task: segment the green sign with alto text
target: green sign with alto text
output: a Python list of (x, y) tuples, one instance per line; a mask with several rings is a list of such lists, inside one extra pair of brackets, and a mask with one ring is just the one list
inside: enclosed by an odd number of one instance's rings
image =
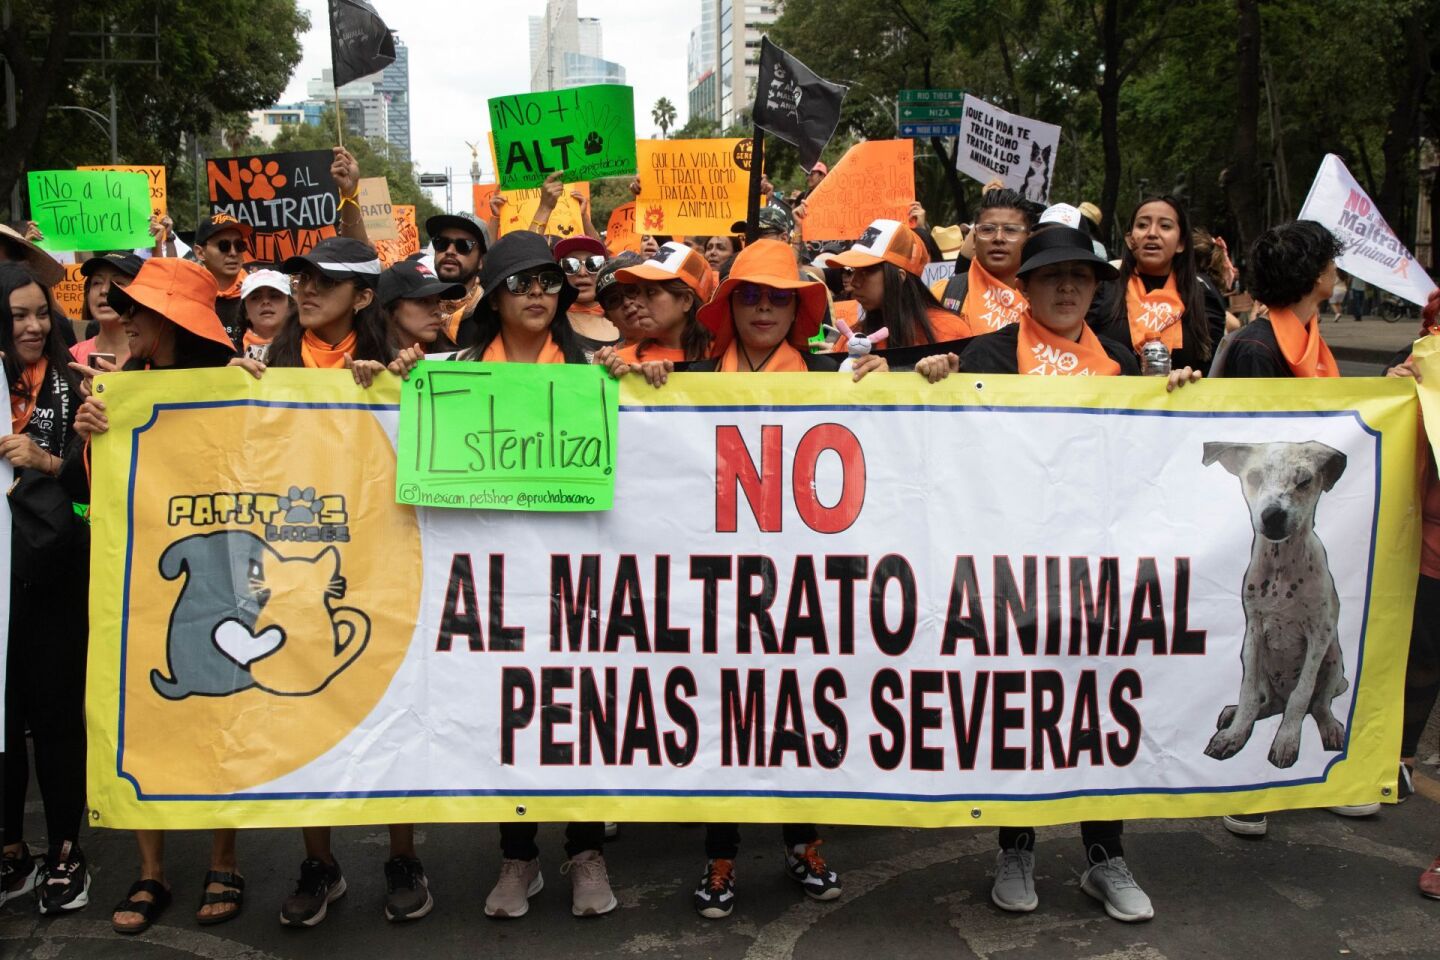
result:
[(421, 361), (402, 387), (398, 436), (396, 501), (406, 505), (550, 512), (599, 511), (612, 509), (617, 445), (618, 385), (603, 367), (595, 365)]
[(505, 190), (539, 187), (552, 172), (563, 171), (565, 182), (587, 181), (609, 177), (632, 175), (637, 172), (633, 88), (614, 84), (599, 84), (558, 90), (490, 98), (488, 103), (500, 189)]

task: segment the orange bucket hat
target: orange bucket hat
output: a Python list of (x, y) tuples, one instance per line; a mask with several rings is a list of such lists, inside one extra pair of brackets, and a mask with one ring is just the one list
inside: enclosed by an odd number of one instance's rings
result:
[(620, 282), (629, 283), (645, 282), (660, 283), (680, 279), (695, 292), (702, 304), (709, 300), (714, 292), (718, 281), (716, 274), (704, 257), (685, 244), (674, 240), (661, 246), (654, 257), (637, 266), (618, 270), (615, 275)]
[(746, 247), (736, 256), (726, 280), (722, 282), (711, 301), (700, 309), (698, 317), (715, 337), (711, 354), (718, 355), (725, 350), (735, 333), (730, 296), (739, 285), (747, 283), (784, 290), (796, 290), (798, 302), (795, 319), (787, 335), (787, 340), (803, 352), (808, 350), (808, 342), (819, 330), (825, 315), (828, 300), (825, 285), (819, 281), (800, 280), (793, 249), (779, 240), (758, 240)]
[(888, 262), (918, 277), (923, 275), (925, 266), (930, 262), (929, 253), (922, 240), (910, 227), (895, 220), (880, 219), (872, 222), (850, 249), (834, 257), (831, 263), (854, 269), (862, 269), (883, 262)]
[(135, 303), (154, 311), (178, 326), (200, 337), (223, 344), (233, 351), (234, 346), (215, 311), (215, 304), (219, 291), (218, 284), (210, 272), (198, 264), (174, 258), (152, 258), (146, 261), (127, 287), (110, 286), (108, 297), (109, 305), (123, 316)]

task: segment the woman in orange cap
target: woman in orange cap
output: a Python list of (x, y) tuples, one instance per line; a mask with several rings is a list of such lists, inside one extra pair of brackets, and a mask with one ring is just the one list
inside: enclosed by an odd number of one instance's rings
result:
[[(975, 333), (964, 319), (944, 309), (921, 280), (929, 255), (921, 238), (909, 227), (897, 221), (881, 219), (872, 222), (856, 243), (847, 251), (833, 258), (831, 264), (846, 268), (846, 284), (854, 298), (865, 311), (866, 330), (889, 329), (887, 349), (967, 339)], [(844, 338), (835, 347), (836, 352), (845, 352)]]
[[(127, 287), (111, 286), (108, 296), (109, 303), (122, 318), (131, 351), (125, 370), (191, 369), (224, 366), (235, 353), (233, 344), (214, 308), (220, 290), (212, 274), (197, 264), (173, 258), (153, 258), (146, 261)], [(118, 933), (137, 934), (149, 928), (171, 902), (171, 891), (165, 880), (163, 831), (146, 830), (136, 832), (141, 857), (140, 879), (132, 885), (124, 901), (115, 907), (111, 925)], [(237, 870), (236, 832), (232, 829), (212, 831), (212, 852), (197, 920), (204, 925), (233, 919), (241, 910), (244, 880)], [(75, 431), (86, 440), (109, 429), (104, 402), (92, 393), (76, 412)], [(81, 367), (91, 377), (95, 371)]]
[(703, 256), (682, 243), (673, 240), (661, 247), (654, 257), (638, 266), (619, 270), (615, 275), (619, 282), (639, 286), (638, 311), (634, 321), (642, 339), (621, 349), (603, 348), (595, 354), (595, 362), (605, 365), (616, 376), (644, 362), (679, 362), (699, 360), (709, 355), (710, 335), (698, 319), (699, 307), (709, 300), (717, 285), (717, 278)]

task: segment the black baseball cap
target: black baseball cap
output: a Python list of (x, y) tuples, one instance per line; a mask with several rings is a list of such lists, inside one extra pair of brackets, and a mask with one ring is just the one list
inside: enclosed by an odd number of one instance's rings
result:
[(435, 295), (444, 300), (457, 300), (466, 296), (466, 288), (463, 284), (443, 282), (424, 262), (407, 260), (398, 262), (380, 274), (378, 282), (377, 295), (382, 306), (388, 306), (398, 299), (417, 299)]
[(1062, 262), (1082, 262), (1091, 264), (1098, 280), (1114, 280), (1118, 274), (1116, 268), (1095, 252), (1090, 238), (1080, 230), (1068, 226), (1052, 225), (1036, 230), (1025, 243), (1022, 253), (1022, 264), (1016, 276), (1023, 276), (1039, 268)]
[(596, 274), (594, 282), (594, 294), (597, 301), (601, 298), (604, 292), (619, 281), (615, 274), (618, 270), (638, 266), (644, 262), (644, 258), (638, 254), (631, 251), (623, 251), (606, 262)]
[(215, 213), (201, 221), (195, 232), (194, 245), (205, 245), (213, 235), (228, 230), (238, 230), (247, 244), (253, 232), (253, 228), (227, 213)]
[(449, 228), (458, 229), (469, 233), (479, 241), (481, 254), (487, 251), (491, 245), (489, 226), (471, 214), (463, 211), (457, 214), (440, 214), (428, 218), (425, 223), (426, 235), (433, 239), (439, 231)]
[(87, 259), (80, 268), (81, 275), (89, 279), (101, 266), (110, 267), (123, 275), (132, 279), (136, 276), (144, 263), (144, 259), (130, 252), (122, 251), (111, 251)]
[(365, 242), (347, 237), (334, 236), (323, 239), (307, 253), (287, 258), (280, 266), (281, 271), (288, 274), (299, 273), (312, 268), (333, 280), (354, 280), (364, 286), (374, 287), (382, 270), (382, 265), (374, 248)]

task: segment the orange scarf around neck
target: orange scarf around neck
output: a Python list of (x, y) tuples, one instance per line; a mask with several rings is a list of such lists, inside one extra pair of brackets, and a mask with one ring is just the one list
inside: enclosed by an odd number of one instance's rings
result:
[(1337, 363), (1330, 349), (1321, 336), (1318, 324), (1318, 313), (1310, 318), (1308, 322), (1302, 322), (1290, 308), (1269, 307), (1269, 319), (1277, 341), (1286, 362), (1295, 378), (1340, 377)]
[(302, 339), (301, 348), (303, 363), (306, 368), (336, 369), (344, 368), (346, 355), (353, 354), (357, 340), (357, 333), (354, 329), (339, 343), (332, 346), (327, 344), (311, 331), (305, 331)]
[(1164, 285), (1148, 292), (1140, 276), (1133, 273), (1126, 285), (1126, 304), (1128, 323), (1133, 346), (1138, 352), (1145, 342), (1158, 339), (1173, 353), (1183, 346), (1183, 328), (1181, 322), (1185, 308), (1177, 289), (1173, 271), (1167, 278)]
[(802, 353), (787, 341), (782, 341), (771, 355), (763, 361), (761, 366), (752, 370), (748, 359), (742, 360), (738, 340), (733, 338), (719, 360), (717, 368), (719, 372), (808, 372)]
[(217, 299), (238, 299), (241, 295), (241, 287), (248, 274), (246, 270), (242, 268), (237, 274), (234, 281), (231, 286), (217, 294)]
[(20, 379), (20, 385), (25, 392), (21, 395), (11, 392), (12, 434), (23, 434), (31, 419), (37, 404), (40, 391), (48, 372), (48, 358), (42, 355), (40, 360), (26, 368)]
[(972, 260), (968, 272), (968, 283), (966, 296), (960, 314), (977, 333), (993, 332), (1018, 321), (1029, 312), (1028, 301), (1022, 293), (990, 274), (977, 260)]
[(1098, 338), (1087, 324), (1082, 324), (1082, 332), (1078, 342), (1057, 335), (1036, 320), (1027, 315), (1019, 321), (1017, 353), (1018, 373), (1035, 375), (1108, 376), (1120, 375), (1120, 366), (1105, 351)]
[[(509, 362), (509, 358), (501, 335), (496, 335), (492, 341), (486, 347), (480, 359), (484, 362)], [(547, 337), (538, 357), (536, 363), (566, 363), (562, 350), (552, 337)]]

